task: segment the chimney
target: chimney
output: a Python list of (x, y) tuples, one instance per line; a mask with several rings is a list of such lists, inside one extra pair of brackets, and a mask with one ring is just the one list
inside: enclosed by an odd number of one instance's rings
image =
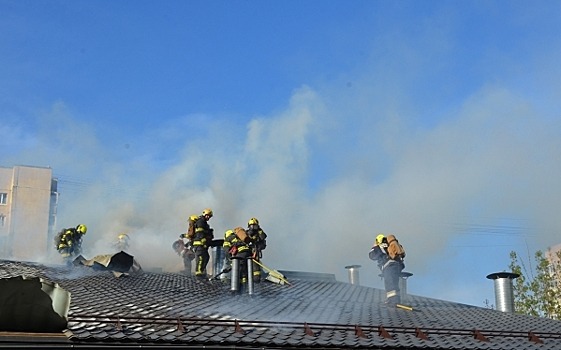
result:
[(500, 272), (487, 275), (488, 279), (494, 279), (495, 301), (497, 310), (510, 313), (514, 313), (514, 304), (513, 287), (512, 280), (520, 276), (519, 274), (508, 272)]
[(211, 262), (212, 260), (211, 269), (211, 275), (216, 275), (222, 271), (224, 266), (225, 252), (222, 247), (223, 246), (213, 246), (215, 247), (211, 247), (210, 260)]
[(358, 269), (362, 266), (360, 265), (350, 265), (344, 267), (348, 270), (349, 282), (350, 284), (354, 284), (359, 285), (359, 273)]
[(411, 277), (413, 274), (409, 272), (402, 271), (400, 274), (399, 284), (401, 300), (406, 300), (408, 295), (407, 290), (407, 278)]

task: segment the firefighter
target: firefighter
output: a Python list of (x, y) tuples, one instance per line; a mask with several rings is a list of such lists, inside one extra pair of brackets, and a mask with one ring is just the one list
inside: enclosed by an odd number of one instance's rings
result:
[(73, 258), (81, 254), (82, 237), (86, 234), (87, 228), (85, 224), (80, 224), (73, 228), (65, 228), (60, 231), (55, 238), (55, 245), (57, 250), (65, 260), (67, 264), (71, 264)]
[(128, 234), (124, 233), (122, 233), (117, 236), (117, 240), (115, 244), (116, 249), (119, 251), (125, 251), (129, 246), (129, 238)]
[(399, 284), (400, 274), (403, 268), (403, 264), (399, 261), (395, 259), (391, 259), (388, 253), (388, 241), (386, 236), (382, 234), (377, 235), (373, 246), (369, 252), (369, 258), (377, 262), (377, 264), (381, 271), (384, 281), (384, 285), (386, 293), (386, 299), (385, 301), (386, 305), (394, 307), (401, 302), (400, 297), (400, 291)]
[(198, 217), (194, 224), (193, 249), (195, 256), (195, 276), (201, 278), (207, 278), (207, 272), (206, 270), (210, 257), (208, 250), (210, 244), (214, 237), (213, 230), (209, 225), (208, 222), (213, 216), (213, 211), (209, 208), (203, 209), (202, 215)]
[(237, 227), (233, 230), (235, 238), (232, 239), (232, 247), (230, 250), (232, 258), (239, 258), (239, 273), (240, 283), (243, 285), (247, 285), (248, 279), (248, 261), (252, 258), (254, 245), (247, 234), (247, 230), (246, 230), (241, 227)]
[(231, 271), (232, 263), (232, 257), (237, 251), (236, 244), (239, 240), (232, 229), (225, 230), (223, 246), (224, 254), (224, 265), (222, 271), (222, 279), (227, 280), (230, 276), (229, 272)]
[(195, 257), (195, 253), (193, 252), (191, 243), (189, 240), (186, 244), (181, 235), (180, 238), (172, 244), (172, 247), (178, 256), (182, 258), (184, 268), (183, 272), (189, 276), (192, 272), (192, 262)]
[[(183, 233), (179, 235), (179, 239), (172, 244), (172, 247), (178, 256), (182, 258), (184, 268), (183, 272), (189, 276), (192, 272), (192, 262), (195, 258), (195, 254), (193, 250), (194, 226), (195, 222), (198, 220), (199, 216), (195, 214), (189, 216), (187, 221), (188, 227), (187, 232)], [(187, 242), (184, 242), (186, 238)]]
[[(249, 219), (248, 224), (247, 235), (252, 243), (252, 257), (255, 261), (260, 262), (262, 258), (262, 252), (266, 247), (266, 243), (267, 235), (262, 229), (257, 218), (253, 217)], [(257, 283), (261, 282), (261, 276), (262, 272), (261, 267), (257, 263), (253, 262), (253, 281)]]
[(196, 221), (198, 220), (199, 216), (195, 214), (189, 216), (188, 221), (188, 228), (186, 233), (182, 233), (179, 237), (181, 239), (188, 239), (188, 241), (189, 241), (191, 245), (193, 240), (194, 234), (194, 226)]

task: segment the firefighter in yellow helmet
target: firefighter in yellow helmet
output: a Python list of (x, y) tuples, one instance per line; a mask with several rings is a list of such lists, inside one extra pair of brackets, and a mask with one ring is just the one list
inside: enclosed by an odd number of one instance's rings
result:
[(232, 230), (234, 234), (232, 236), (230, 253), (233, 258), (237, 258), (239, 263), (238, 267), (240, 282), (242, 284), (242, 288), (247, 285), (248, 281), (248, 263), (252, 263), (252, 269), (255, 264), (251, 262), (253, 254), (253, 243), (247, 234), (247, 230), (241, 227), (237, 227)]
[(387, 261), (389, 259), (387, 255), (387, 249), (388, 245), (387, 243), (387, 239), (384, 234), (378, 234), (375, 239), (375, 241), (369, 253), (369, 258), (377, 262), (378, 267), (382, 270), (383, 266)]
[(209, 208), (203, 209), (202, 215), (198, 217), (194, 224), (194, 234), (192, 242), (193, 248), (195, 255), (195, 277), (207, 278), (207, 265), (210, 259), (210, 256), (208, 250), (210, 244), (214, 237), (213, 230), (209, 225), (208, 222), (213, 216), (213, 211)]
[(199, 216), (195, 214), (189, 216), (188, 221), (188, 228), (186, 233), (182, 233), (179, 237), (181, 239), (185, 238), (186, 239), (192, 244), (193, 236), (194, 238), (195, 226), (195, 222), (198, 220)]
[(230, 273), (232, 266), (232, 257), (237, 254), (237, 244), (240, 240), (236, 235), (233, 229), (227, 229), (224, 234), (224, 241), (223, 243), (224, 257), (225, 255), (221, 278), (227, 281), (230, 277)]
[(184, 268), (183, 273), (190, 275), (192, 272), (192, 262), (195, 258), (195, 253), (193, 250), (193, 241), (195, 229), (195, 222), (198, 220), (199, 216), (195, 214), (189, 216), (187, 221), (188, 227), (187, 232), (179, 235), (179, 239), (173, 243), (172, 247), (179, 257), (180, 256), (182, 259)]
[[(267, 244), (266, 239), (267, 239), (267, 235), (261, 227), (258, 218), (253, 217), (248, 220), (247, 234), (251, 243), (252, 258), (256, 261), (260, 262), (262, 258), (262, 251), (266, 248)], [(253, 265), (253, 281), (257, 283), (261, 282), (261, 277), (262, 273), (260, 265), (254, 262)]]
[(62, 229), (55, 237), (55, 246), (57, 250), (65, 260), (67, 264), (71, 264), (73, 259), (74, 258), (81, 254), (82, 248), (82, 237), (87, 233), (87, 228), (85, 224), (80, 224), (75, 227)]
[(118, 233), (117, 239), (115, 245), (116, 249), (120, 251), (125, 251), (129, 246), (129, 238), (128, 234), (124, 233), (120, 233), (119, 235)]
[(384, 281), (384, 285), (386, 292), (386, 299), (385, 301), (386, 305), (394, 307), (401, 302), (399, 283), (400, 275), (403, 268), (403, 263), (398, 260), (390, 258), (388, 251), (389, 242), (390, 242), (396, 238), (392, 235), (377, 234), (376, 238), (373, 246), (369, 252), (369, 258), (377, 262), (377, 264), (381, 271)]

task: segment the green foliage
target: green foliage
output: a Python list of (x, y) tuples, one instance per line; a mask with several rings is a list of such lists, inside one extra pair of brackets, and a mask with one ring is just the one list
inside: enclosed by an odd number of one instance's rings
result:
[(550, 261), (542, 251), (537, 251), (534, 257), (536, 265), (533, 269), (528, 258), (528, 267), (513, 250), (510, 254), (511, 262), (509, 266), (512, 272), (521, 276), (513, 280), (514, 306), (516, 313), (561, 320), (561, 251), (556, 254), (557, 259)]

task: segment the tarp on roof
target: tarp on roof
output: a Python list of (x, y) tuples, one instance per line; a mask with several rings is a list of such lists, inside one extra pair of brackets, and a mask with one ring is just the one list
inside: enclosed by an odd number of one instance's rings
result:
[(141, 267), (133, 256), (121, 250), (119, 253), (113, 254), (98, 255), (93, 258), (88, 260), (80, 255), (74, 261), (74, 265), (82, 265), (90, 267), (97, 270), (105, 270), (112, 271), (116, 277), (118, 277), (132, 273), (138, 273), (142, 271)]

